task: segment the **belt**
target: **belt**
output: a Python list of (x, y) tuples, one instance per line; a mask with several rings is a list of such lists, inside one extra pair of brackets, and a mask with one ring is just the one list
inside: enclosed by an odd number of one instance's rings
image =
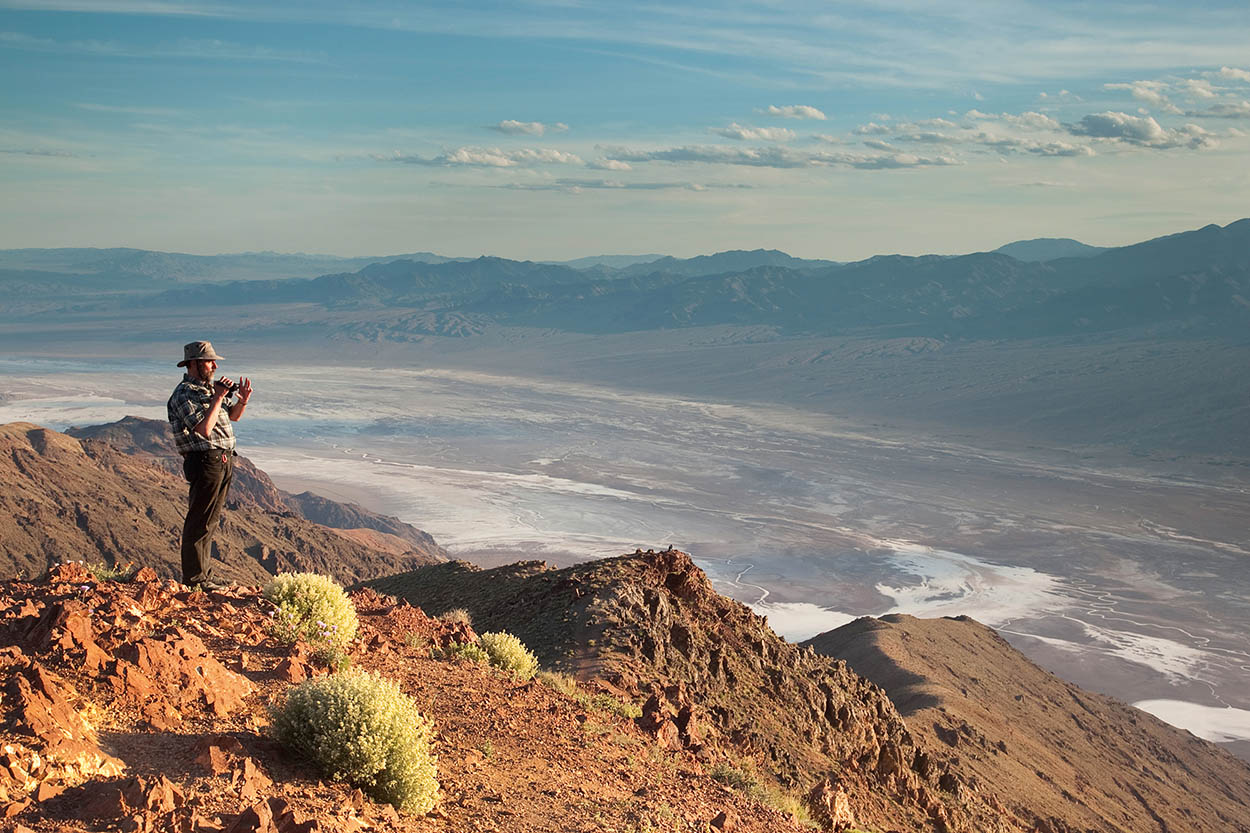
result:
[(237, 452), (232, 449), (227, 449), (211, 448), (213, 449), (195, 450), (188, 453), (188, 457), (194, 455), (202, 457), (219, 458), (223, 464), (228, 462), (230, 457), (237, 456)]

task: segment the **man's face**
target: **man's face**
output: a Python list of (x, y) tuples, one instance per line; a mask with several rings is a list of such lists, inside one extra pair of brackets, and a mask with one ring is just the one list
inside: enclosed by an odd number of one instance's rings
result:
[(203, 382), (209, 382), (213, 379), (217, 365), (215, 361), (209, 360), (197, 360), (190, 363), (193, 378)]

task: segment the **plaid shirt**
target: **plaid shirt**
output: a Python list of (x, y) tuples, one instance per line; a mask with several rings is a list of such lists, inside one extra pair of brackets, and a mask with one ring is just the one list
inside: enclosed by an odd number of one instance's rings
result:
[(185, 373), (182, 382), (176, 387), (167, 404), (167, 411), (178, 453), (183, 456), (193, 452), (217, 449), (230, 450), (235, 449), (235, 440), (227, 411), (229, 406), (223, 400), (216, 422), (207, 439), (193, 432), (194, 427), (201, 422), (210, 411), (213, 397), (213, 387), (211, 383), (202, 383)]

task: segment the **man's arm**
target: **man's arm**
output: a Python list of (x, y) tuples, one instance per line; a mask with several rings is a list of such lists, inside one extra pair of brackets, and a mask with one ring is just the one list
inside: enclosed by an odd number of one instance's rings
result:
[(193, 427), (192, 431), (206, 439), (210, 437), (211, 432), (217, 421), (225, 395), (229, 390), (229, 384), (224, 378), (213, 383), (214, 394), (208, 411), (204, 418)]
[(241, 380), (239, 390), (239, 398), (234, 405), (229, 408), (227, 412), (231, 421), (238, 421), (243, 416), (247, 403), (250, 398), (252, 391), (252, 386), (249, 378), (245, 378)]

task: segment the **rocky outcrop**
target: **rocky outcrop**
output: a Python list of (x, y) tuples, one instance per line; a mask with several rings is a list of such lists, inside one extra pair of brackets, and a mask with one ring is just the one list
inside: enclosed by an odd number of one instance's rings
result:
[(645, 700), (640, 724), (651, 730), (665, 747), (689, 749), (710, 763), (726, 753), (757, 762), (763, 771), (777, 774), (785, 787), (813, 797), (831, 824), (847, 826), (852, 817), (868, 822), (917, 825), (937, 830), (1015, 831), (1027, 829), (968, 787), (955, 758), (916, 739), (882, 689), (851, 671), (846, 664), (791, 645), (774, 634), (763, 619), (741, 604), (719, 595), (685, 552), (647, 552), (553, 571), (531, 561), (485, 571), (457, 561), (367, 583), (432, 611), (466, 606), (479, 629), (512, 631), (539, 654), (540, 661), (586, 678), (603, 677), (614, 687)]
[[(73, 437), (26, 423), (0, 425), (0, 478), (8, 487), (0, 493), (0, 576), (37, 576), (54, 564), (81, 560), (121, 569), (149, 565), (162, 577), (180, 577), (179, 540), (185, 511), (186, 485), (181, 475), (170, 473), (149, 456), (127, 454), (92, 440), (85, 445)], [(250, 503), (227, 510), (214, 544), (215, 572), (219, 579), (258, 585), (279, 571), (308, 570), (330, 574), (346, 582), (382, 575), (441, 560), (441, 550), (397, 552), (340, 536), (287, 510), (270, 512)]]

